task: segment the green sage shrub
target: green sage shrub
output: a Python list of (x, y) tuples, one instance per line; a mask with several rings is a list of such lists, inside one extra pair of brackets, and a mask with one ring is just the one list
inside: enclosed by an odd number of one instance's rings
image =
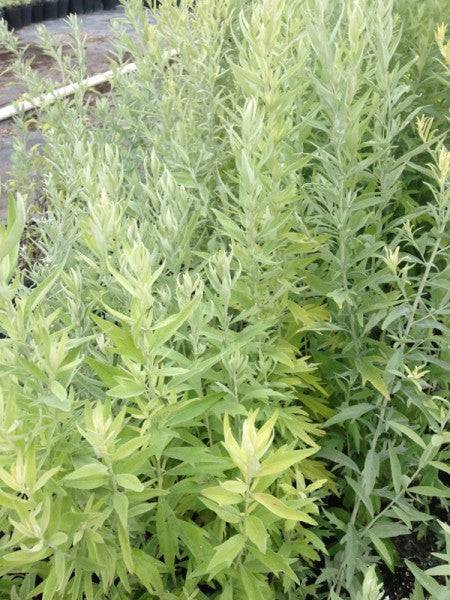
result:
[[(3, 451), (0, 468), (0, 597), (82, 600), (117, 599), (381, 599), (383, 571), (408, 568), (418, 582), (411, 598), (447, 599), (448, 571), (448, 358), (448, 237), (450, 156), (444, 144), (448, 45), (443, 25), (436, 31), (439, 1), (421, 22), (402, 0), (197, 0), (194, 7), (164, 1), (153, 26), (138, 0), (126, 4), (126, 25), (116, 22), (111, 93), (87, 95), (83, 84), (71, 98), (44, 105), (34, 119), (21, 115), (21, 129), (37, 125), (45, 138), (40, 152), (27, 154), (19, 138), (11, 179), (8, 222), (0, 234), (0, 432)], [(42, 29), (41, 46), (57, 65), (63, 83), (83, 81), (87, 72), (82, 36), (74, 17), (70, 60)], [(13, 35), (2, 29), (1, 41), (16, 57), (14, 68), (35, 96), (52, 90), (53, 83), (36, 77)], [(405, 535), (432, 542), (435, 562), (427, 571), (400, 557), (394, 542)], [(120, 68), (131, 59), (136, 69), (124, 75)]]
[[(136, 75), (118, 80), (113, 95), (89, 107), (80, 92), (72, 100), (43, 109), (41, 116), (47, 140), (39, 162), (46, 212), (34, 216), (23, 258), (28, 267), (17, 269), (18, 244), (24, 227), (24, 205), (19, 195), (4, 234), (5, 248), (1, 324), (5, 336), (2, 347), (4, 420), (3, 442), (10, 452), (0, 471), (3, 503), (2, 586), (7, 597), (82, 598), (270, 597), (294, 591), (306, 583), (309, 567), (326, 548), (314, 530), (321, 500), (335, 485), (323, 463), (314, 458), (322, 434), (319, 422), (332, 414), (314, 364), (299, 348), (302, 338), (290, 317), (301, 269), (315, 260), (319, 242), (301, 233), (298, 222), (290, 150), (292, 98), (289, 81), (305, 51), (286, 45), (286, 35), (295, 41), (296, 17), (281, 4), (276, 24), (263, 3), (246, 19), (233, 3), (217, 3), (212, 14), (207, 4), (197, 6), (196, 19), (169, 7), (156, 30), (144, 20), (141, 6), (129, 6), (130, 17), (141, 37), (123, 40), (119, 31), (118, 54), (126, 41), (137, 66)], [(260, 59), (267, 60), (267, 81), (261, 81), (259, 95), (249, 93), (240, 71), (258, 72)], [(270, 77), (273, 58), (264, 56), (268, 39), (285, 55), (286, 64), (275, 80)], [(83, 61), (78, 67), (66, 66), (66, 76), (80, 80), (84, 74)], [(43, 44), (50, 56), (58, 52), (44, 36)], [(168, 50), (177, 49), (171, 65)], [(129, 127), (137, 117), (143, 125)], [(260, 39), (252, 42), (249, 29)]]

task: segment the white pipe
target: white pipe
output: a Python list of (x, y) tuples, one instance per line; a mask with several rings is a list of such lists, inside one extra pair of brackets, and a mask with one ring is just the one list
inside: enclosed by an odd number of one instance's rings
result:
[[(77, 83), (73, 83), (56, 89), (52, 92), (35, 98), (30, 101), (20, 101), (0, 108), (0, 122), (11, 118), (22, 112), (27, 112), (31, 110), (47, 104), (51, 104), (59, 98), (68, 96), (72, 94), (80, 88), (84, 87), (88, 88), (95, 87), (112, 79), (114, 72), (111, 70), (92, 76)], [(136, 71), (136, 63), (129, 63), (117, 71), (120, 75)]]
[[(112, 79), (114, 72), (111, 70), (92, 76), (77, 83), (70, 84), (66, 86), (56, 89), (52, 92), (35, 98), (30, 101), (20, 101), (0, 108), (0, 122), (11, 118), (22, 112), (27, 112), (33, 109), (38, 108), (46, 104), (51, 104), (59, 98), (68, 96), (72, 94), (78, 89), (84, 87), (88, 88), (95, 87)], [(129, 63), (117, 71), (119, 75), (125, 74), (136, 71), (137, 68), (135, 63)], [(168, 54), (169, 60), (178, 55), (177, 49), (171, 49)]]

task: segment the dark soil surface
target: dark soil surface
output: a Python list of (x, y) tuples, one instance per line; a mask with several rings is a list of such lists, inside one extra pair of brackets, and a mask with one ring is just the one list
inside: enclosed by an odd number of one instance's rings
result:
[(409, 598), (413, 591), (415, 582), (414, 577), (407, 567), (404, 562), (406, 559), (418, 566), (420, 569), (425, 570), (436, 565), (436, 559), (430, 554), (437, 549), (434, 546), (434, 540), (430, 537), (419, 540), (413, 534), (405, 536), (401, 536), (392, 540), (396, 548), (399, 559), (399, 564), (393, 573), (384, 565), (379, 565), (386, 594), (390, 600), (401, 600), (404, 598)]

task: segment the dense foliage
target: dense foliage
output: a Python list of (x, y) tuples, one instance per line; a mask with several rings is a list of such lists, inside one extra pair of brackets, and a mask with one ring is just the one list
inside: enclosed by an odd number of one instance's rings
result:
[[(116, 25), (116, 73), (110, 95), (86, 96), (82, 88), (71, 98), (42, 108), (36, 121), (22, 116), (23, 141), (17, 140), (8, 221), (0, 237), (0, 441), (2, 452), (0, 471), (0, 597), (7, 599), (281, 599), (379, 600), (384, 597), (379, 575), (403, 566), (416, 578), (412, 600), (450, 598), (449, 457), (449, 190), (450, 158), (445, 142), (450, 44), (440, 20), (444, 2), (430, 0), (418, 20), (416, 8), (404, 0), (198, 0), (194, 11), (164, 2), (154, 28), (137, 0), (125, 6), (134, 34)], [(42, 45), (68, 83), (86, 77), (83, 43), (74, 19), (73, 55), (67, 59), (42, 30)], [(35, 77), (15, 37), (2, 28), (2, 44), (17, 56), (14, 68), (36, 96), (54, 85)], [(429, 543), (432, 565), (427, 571), (397, 555), (395, 540), (410, 535)], [(25, 150), (26, 129), (40, 128), (45, 138), (41, 152)], [(137, 71), (122, 76), (117, 68), (131, 57)]]

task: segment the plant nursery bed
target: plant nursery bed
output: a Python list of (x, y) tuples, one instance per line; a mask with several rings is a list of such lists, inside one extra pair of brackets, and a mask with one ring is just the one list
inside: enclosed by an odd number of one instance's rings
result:
[[(102, 72), (109, 68), (111, 60), (111, 34), (112, 20), (123, 17), (123, 9), (119, 7), (115, 10), (89, 14), (78, 17), (81, 31), (86, 37), (85, 45), (88, 76)], [(17, 32), (18, 38), (27, 48), (25, 57), (30, 63), (34, 71), (46, 78), (53, 80), (55, 88), (61, 83), (58, 72), (52, 59), (40, 49), (36, 26), (32, 25)], [(13, 141), (16, 129), (12, 122), (0, 123), (0, 181), (2, 185), (0, 192), (0, 221), (4, 219), (6, 208), (6, 192), (5, 188), (9, 177), (10, 159), (13, 148)], [(11, 104), (20, 98), (24, 91), (24, 87), (19, 79), (7, 70), (13, 59), (13, 55), (6, 52), (0, 52), (0, 107)], [(72, 52), (70, 44), (70, 26), (67, 20), (46, 21), (45, 26), (49, 31), (60, 43), (64, 54), (70, 56)], [(107, 84), (96, 90), (103, 94), (108, 88)], [(33, 143), (40, 143), (37, 138)]]
[(0, 16), (6, 20), (9, 29), (17, 31), (34, 23), (39, 23), (43, 21), (54, 20), (60, 18), (64, 18), (71, 14), (88, 14), (94, 12), (114, 10), (119, 4), (119, 0), (8, 0), (0, 0)]
[[(78, 17), (81, 31), (86, 36), (85, 47), (88, 74), (94, 74), (106, 70), (110, 65), (111, 37), (111, 24), (113, 19), (120, 18), (123, 14), (122, 8), (111, 11), (104, 11)], [(33, 69), (43, 77), (55, 80), (55, 87), (59, 82), (58, 73), (54, 68), (54, 63), (49, 57), (45, 55), (39, 47), (39, 42), (36, 24), (16, 32), (19, 40), (28, 47), (26, 58), (30, 60)], [(11, 56), (3, 53), (0, 57), (0, 107), (13, 102), (18, 99), (24, 90), (20, 82), (15, 76), (4, 72), (11, 60)], [(65, 20), (46, 21), (45, 26), (54, 39), (62, 45), (64, 54), (70, 55), (71, 51), (70, 42), (70, 24)]]

